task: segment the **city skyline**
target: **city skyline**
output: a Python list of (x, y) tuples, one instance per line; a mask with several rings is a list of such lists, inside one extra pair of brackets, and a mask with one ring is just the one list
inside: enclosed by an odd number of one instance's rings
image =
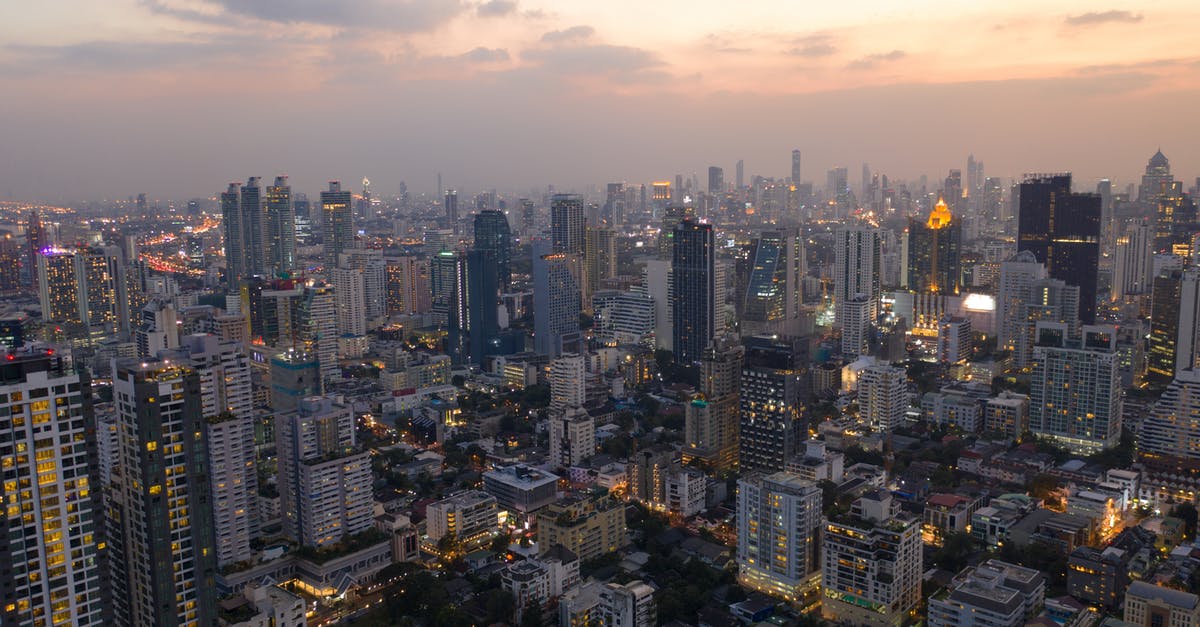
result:
[(394, 194), (402, 180), (415, 192), (432, 193), (438, 173), (455, 189), (556, 185), (562, 189), (703, 172), (744, 158), (749, 173), (785, 178), (792, 148), (803, 151), (804, 179), (816, 181), (833, 165), (855, 168), (864, 161), (898, 179), (945, 172), (973, 153), (988, 163), (988, 175), (1017, 177), (1026, 172), (1071, 170), (1083, 185), (1105, 177), (1132, 183), (1145, 156), (1161, 147), (1181, 174), (1200, 170), (1198, 131), (1168, 121), (1183, 118), (1198, 100), (1199, 57), (1186, 57), (1188, 24), (1200, 24), (1200, 11), (1180, 1), (1140, 8), (1067, 2), (1050, 7), (1023, 2), (970, 10), (935, 1), (895, 8), (862, 1), (851, 6), (694, 7), (675, 2), (597, 7), (502, 0), (480, 3), (398, 0), (340, 4), (296, 3), (281, 5), (160, 0), (90, 5), (65, 1), (29, 8), (0, 9), (7, 43), (0, 51), (0, 69), (11, 89), (0, 111), (24, 123), (12, 129), (1, 155), (0, 199), (56, 201), (127, 197), (143, 191), (155, 197), (211, 196), (231, 172), (287, 173), (298, 190), (313, 192), (329, 179), (356, 181), (365, 174), (382, 194)]

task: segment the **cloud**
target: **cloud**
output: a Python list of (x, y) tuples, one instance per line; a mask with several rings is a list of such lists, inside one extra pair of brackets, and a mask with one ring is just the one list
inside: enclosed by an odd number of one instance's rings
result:
[(656, 54), (644, 49), (626, 46), (602, 44), (585, 44), (549, 47), (522, 51), (522, 60), (536, 65), (535, 70), (567, 77), (592, 76), (604, 76), (616, 82), (629, 83), (663, 78), (666, 74), (661, 70), (666, 65)]
[(477, 47), (468, 52), (461, 55), (461, 59), (476, 63), (487, 63), (508, 61), (510, 56), (506, 49), (492, 49), (484, 47)]
[(1109, 23), (1136, 23), (1143, 20), (1142, 14), (1124, 10), (1109, 10), (1100, 12), (1089, 12), (1081, 14), (1067, 16), (1064, 20), (1064, 24), (1069, 27), (1081, 28)]
[(352, 2), (331, 2), (327, 0), (213, 0), (228, 14), (245, 16), (272, 22), (314, 24), (339, 27), (355, 27), (407, 32), (425, 32), (440, 26), (463, 12), (467, 6), (460, 0), (356, 0)]
[(829, 56), (835, 54), (838, 50), (832, 36), (825, 34), (816, 34), (796, 39), (793, 43), (795, 45), (786, 51), (788, 55), (812, 58), (817, 58)]
[(268, 45), (261, 39), (254, 37), (226, 37), (203, 41), (147, 42), (94, 41), (58, 46), (44, 45), (12, 45), (2, 48), (16, 57), (11, 62), (0, 66), (5, 73), (22, 73), (22, 68), (31, 72), (43, 73), (49, 69), (62, 71), (79, 70), (92, 70), (126, 72), (184, 66), (195, 66), (222, 58), (254, 56), (264, 52)]
[(477, 14), (482, 17), (502, 17), (512, 13), (517, 9), (517, 2), (513, 0), (491, 0), (478, 6), (476, 10)]
[(886, 53), (878, 53), (865, 56), (852, 62), (846, 67), (857, 70), (874, 68), (882, 63), (894, 61), (907, 57), (907, 53), (902, 50), (893, 50)]
[(578, 25), (566, 29), (546, 32), (541, 36), (541, 41), (545, 43), (560, 43), (578, 40), (583, 40), (591, 38), (595, 33), (595, 28), (585, 25)]

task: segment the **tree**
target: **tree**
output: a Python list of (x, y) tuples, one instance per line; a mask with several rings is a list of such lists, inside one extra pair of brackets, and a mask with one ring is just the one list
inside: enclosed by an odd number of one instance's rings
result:
[(1185, 538), (1190, 539), (1195, 538), (1197, 530), (1198, 513), (1196, 507), (1190, 503), (1182, 503), (1174, 507), (1169, 514), (1172, 517), (1178, 518), (1184, 521), (1185, 529)]
[(542, 609), (536, 601), (531, 600), (529, 604), (523, 609), (520, 623), (520, 627), (542, 627), (544, 623), (542, 617)]
[(487, 622), (492, 624), (497, 623), (508, 623), (511, 619), (516, 608), (515, 602), (511, 594), (506, 591), (499, 589), (493, 589), (488, 591), (484, 605), (487, 612)]
[(974, 540), (969, 533), (962, 532), (950, 532), (943, 537), (943, 545), (933, 553), (933, 562), (939, 567), (954, 573), (958, 572), (968, 565), (970, 557), (976, 552)]

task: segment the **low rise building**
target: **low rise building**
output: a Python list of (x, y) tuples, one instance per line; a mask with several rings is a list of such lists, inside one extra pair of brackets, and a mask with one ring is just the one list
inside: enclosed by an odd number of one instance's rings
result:
[(1200, 598), (1195, 594), (1138, 581), (1131, 584), (1125, 594), (1124, 621), (1138, 627), (1200, 627)]
[(1045, 593), (1045, 579), (1040, 571), (992, 559), (976, 567), (969, 567), (959, 574), (947, 588), (930, 599), (928, 607), (928, 627), (1019, 627), (1035, 615), (1043, 605)]
[(539, 549), (542, 553), (548, 552), (554, 545), (559, 545), (574, 554), (583, 562), (627, 545), (627, 534), (624, 505), (608, 497), (590, 498), (576, 497), (549, 505), (537, 514), (538, 529), (537, 533)]

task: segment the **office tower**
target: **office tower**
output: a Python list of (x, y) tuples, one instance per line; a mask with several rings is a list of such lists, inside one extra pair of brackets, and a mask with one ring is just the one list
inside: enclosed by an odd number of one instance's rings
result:
[(1116, 243), (1111, 292), (1112, 300), (1120, 300), (1128, 296), (1139, 295), (1151, 293), (1153, 278), (1154, 234), (1150, 223), (1143, 219), (1126, 226), (1125, 233), (1116, 238)]
[(745, 349), (733, 335), (717, 336), (699, 362), (700, 374), (699, 397), (685, 406), (685, 418), (683, 460), (686, 465), (695, 459), (717, 470), (732, 470), (738, 465), (740, 392)]
[(712, 195), (719, 195), (724, 193), (724, 177), (723, 168), (716, 166), (710, 166), (708, 169), (708, 193)]
[(254, 274), (263, 274), (266, 270), (266, 262), (265, 249), (268, 244), (266, 233), (263, 208), (264, 200), (258, 177), (249, 177), (240, 190), (239, 210), (241, 215), (241, 222), (244, 246), (243, 258), (246, 265), (246, 272)]
[(275, 428), (277, 449), (280, 502), (284, 535), (304, 546), (318, 548), (333, 544), (371, 528), (373, 523), (372, 477), (369, 451), (359, 449), (356, 442), (354, 417), (350, 407), (336, 403), (331, 397), (309, 397), (300, 400), (296, 411), (277, 415)]
[(270, 363), (270, 397), (269, 402), (272, 409), (281, 414), (296, 411), (302, 399), (321, 394), (322, 386), (320, 364), (316, 354), (299, 350), (289, 350), (272, 357)]
[(672, 259), (675, 230), (684, 219), (695, 219), (695, 209), (689, 205), (667, 205), (664, 209), (662, 215), (662, 225), (660, 229), (657, 244), (658, 255), (660, 259), (668, 260)]
[(1032, 299), (1023, 305), (1018, 314), (1019, 318), (1012, 353), (1014, 366), (1021, 369), (1029, 368), (1033, 361), (1033, 348), (1037, 341), (1036, 324), (1040, 322), (1064, 323), (1068, 336), (1077, 337), (1080, 325), (1074, 314), (1079, 308), (1079, 288), (1057, 279), (1045, 278), (1033, 282), (1030, 293)]
[(247, 257), (247, 243), (245, 237), (243, 220), (239, 200), (238, 192), (239, 184), (232, 181), (225, 192), (221, 193), (220, 199), (224, 232), (224, 248), (226, 267), (226, 277), (228, 284), (232, 286), (240, 279), (251, 273)]
[(1100, 220), (1100, 196), (1093, 194), (1072, 194), (1071, 189), (1071, 176), (1067, 174), (1055, 175), (1028, 175), (1020, 185), (1020, 209), (1018, 223), (1018, 251), (1033, 251), (1036, 260), (1046, 265), (1048, 276), (1080, 287), (1079, 318), (1084, 324), (1091, 324), (1095, 321), (1099, 254)]
[(315, 284), (303, 287), (298, 304), (297, 342), (294, 347), (304, 352), (314, 354), (318, 359), (321, 376), (321, 391), (332, 381), (341, 379), (340, 365), (337, 358), (337, 306), (334, 288), (327, 284)]
[(521, 233), (527, 236), (531, 234), (536, 230), (536, 225), (535, 206), (532, 200), (526, 198), (522, 198), (517, 201), (521, 209)]
[(265, 249), (264, 253), (266, 268), (271, 276), (277, 276), (283, 273), (292, 271), (295, 267), (295, 249), (296, 245), (295, 218), (288, 176), (276, 176), (274, 185), (266, 187), (265, 220)]
[(675, 288), (672, 307), (673, 323), (673, 346), (675, 363), (688, 365), (700, 359), (715, 335), (716, 328), (715, 239), (712, 225), (685, 218), (675, 229), (672, 262), (672, 278)]
[(1200, 464), (1200, 370), (1190, 369), (1177, 371), (1174, 378), (1154, 405), (1150, 413), (1142, 421), (1138, 434), (1138, 450), (1144, 460), (1151, 461), (1161, 467), (1185, 469)]
[(1140, 184), (1138, 188), (1138, 195), (1137, 199), (1139, 202), (1157, 205), (1162, 196), (1174, 180), (1170, 170), (1169, 161), (1159, 149), (1149, 160)]
[(412, 315), (429, 313), (431, 307), (430, 262), (429, 258), (415, 255), (405, 255), (396, 257), (386, 257), (386, 315)]
[(507, 292), (511, 285), (511, 258), (512, 236), (507, 218), (503, 212), (496, 210), (485, 210), (475, 215), (474, 222), (474, 248), (491, 253), (498, 280), (498, 285), (501, 292)]
[(1200, 627), (1200, 598), (1196, 594), (1143, 581), (1133, 581), (1125, 591), (1123, 620), (1126, 624), (1136, 627), (1155, 627), (1168, 624), (1172, 627)]
[(1081, 340), (1069, 338), (1066, 325), (1060, 323), (1041, 322), (1036, 325), (1037, 340), (1034, 351), (1030, 398), (1030, 430), (1037, 435), (1053, 438), (1074, 452), (1090, 453), (1116, 445), (1121, 432), (1123, 398), (1116, 347), (1116, 329), (1110, 326), (1083, 326)]
[(940, 197), (926, 220), (922, 221), (910, 217), (908, 232), (908, 270), (907, 285), (912, 292), (922, 293), (956, 294), (960, 291), (962, 270), (960, 260), (962, 232), (961, 221), (951, 213), (944, 198)]
[(387, 263), (380, 248), (354, 248), (339, 254), (339, 268), (355, 269), (363, 274), (363, 292), (364, 314), (368, 328), (387, 314)]
[(981, 216), (988, 220), (1000, 222), (1005, 222), (1008, 217), (1004, 200), (1002, 179), (994, 177), (988, 177), (984, 179), (979, 204), (979, 212)]
[(581, 299), (576, 270), (579, 264), (577, 256), (565, 253), (545, 253), (546, 241), (535, 241), (533, 245), (533, 262), (532, 267), (534, 294), (534, 336), (535, 350), (538, 354), (555, 357), (566, 351), (574, 350), (581, 338), (579, 319)]
[(206, 626), (216, 623), (216, 561), (212, 523), (212, 501), (202, 403), (200, 375), (188, 366), (167, 361), (141, 362), (114, 361), (113, 384), (116, 402), (116, 445), (111, 482), (106, 486), (107, 538), (112, 576), (115, 624), (142, 627), (179, 626)]
[(1171, 380), (1175, 374), (1179, 347), (1177, 343), (1184, 332), (1180, 318), (1182, 308), (1183, 272), (1179, 270), (1168, 270), (1153, 279), (1152, 295), (1151, 326), (1147, 355), (1148, 374), (1160, 383)]
[(320, 193), (322, 213), (323, 260), (326, 268), (331, 269), (337, 265), (340, 254), (352, 248), (354, 239), (354, 231), (352, 205), (352, 193), (348, 190), (342, 191), (340, 181), (329, 181), (328, 190)]
[(626, 199), (627, 191), (624, 183), (616, 182), (618, 183), (607, 183), (606, 190), (605, 202), (603, 210), (603, 220), (606, 225), (612, 227), (621, 225), (625, 222), (627, 206), (628, 204)]
[(869, 353), (871, 332), (871, 313), (873, 301), (865, 294), (859, 293), (844, 302), (841, 308), (843, 320), (842, 324), (841, 353), (848, 358)]
[(1045, 592), (1045, 576), (1039, 571), (993, 559), (974, 567), (969, 567), (957, 575), (948, 587), (948, 594), (935, 596), (929, 600), (928, 618), (930, 627), (1021, 627), (1039, 612), (1044, 602)]
[(805, 438), (803, 408), (803, 401), (807, 395), (806, 385), (808, 374), (804, 340), (769, 336), (756, 336), (746, 339), (740, 386), (740, 410), (739, 461), (742, 471), (772, 471), (784, 468), (786, 461), (798, 453)]
[(815, 483), (786, 472), (777, 472), (767, 475), (753, 475), (739, 480), (737, 496), (737, 547), (738, 581), (742, 585), (801, 606), (815, 604), (819, 598), (821, 575), (819, 540), (822, 518), (822, 493)]
[(589, 225), (586, 229), (584, 261), (587, 288), (584, 297), (588, 299), (600, 289), (600, 285), (603, 280), (615, 277), (617, 272), (616, 234), (614, 229), (595, 227)]
[(1183, 273), (1180, 294), (1180, 303), (1178, 333), (1176, 344), (1176, 354), (1175, 371), (1200, 367), (1200, 270), (1190, 268)]
[(593, 335), (596, 340), (606, 346), (634, 345), (641, 344), (652, 348), (655, 331), (655, 300), (636, 288), (630, 291), (602, 290), (593, 295), (591, 304), (594, 315)]
[(34, 290), (38, 290), (38, 257), (44, 248), (50, 247), (51, 243), (49, 236), (35, 210), (31, 210), (26, 225), (25, 233), (26, 241), (26, 249), (25, 264), (29, 277), (29, 281)]
[(449, 536), (460, 547), (469, 547), (478, 545), (481, 541), (491, 537), (497, 531), (498, 511), (496, 498), (484, 492), (476, 490), (468, 490), (448, 497), (428, 505), (426, 526), (428, 539), (438, 542)]
[(570, 468), (581, 465), (596, 453), (595, 420), (587, 411), (579, 407), (572, 407), (560, 414), (552, 415), (549, 419), (549, 462), (552, 467)]
[(216, 335), (197, 334), (185, 337), (179, 350), (160, 353), (170, 363), (185, 364), (197, 373), (200, 384), (201, 414), (204, 418), (208, 448), (208, 473), (212, 498), (213, 532), (218, 567), (254, 558), (250, 542), (258, 533), (257, 501), (258, 497), (258, 479), (255, 444), (255, 421), (249, 358), (239, 343), (220, 340)]
[(293, 214), (295, 218), (307, 220), (311, 220), (311, 203), (305, 193), (296, 193), (293, 197)]
[(828, 620), (840, 623), (900, 626), (920, 604), (923, 567), (922, 545), (919, 520), (900, 509), (900, 505), (887, 491), (880, 491), (864, 495), (852, 504), (850, 513), (830, 517), (824, 527), (822, 538), (822, 614)]
[(0, 233), (0, 291), (16, 291), (21, 287), (20, 272), (22, 252), (11, 232), (4, 231)]
[(793, 149), (791, 153), (791, 177), (790, 179), (793, 184), (798, 185), (802, 182), (801, 177), (801, 151), (798, 149)]
[(555, 194), (551, 199), (551, 230), (552, 252), (583, 255), (585, 247), (585, 221), (583, 197), (577, 194)]
[(659, 211), (672, 201), (671, 181), (654, 181), (651, 186), (651, 195), (650, 199), (653, 204), (653, 208), (657, 217)]
[(100, 473), (94, 449), (96, 421), (92, 411), (90, 377), (86, 371), (76, 371), (51, 351), (9, 352), (7, 361), (0, 362), (0, 408), (4, 409), (0, 422), (4, 444), (0, 449), (0, 460), (4, 469), (4, 482), (0, 484), (0, 498), (7, 509), (4, 538), (0, 553), (5, 573), (0, 576), (0, 625), (103, 625), (106, 612), (101, 555), (103, 541)]
[(453, 189), (449, 189), (445, 191), (444, 202), (445, 219), (447, 223), (445, 227), (452, 230), (456, 236), (459, 232), (458, 200), (457, 191)]
[(466, 328), (459, 331), (468, 337), (468, 350), (470, 362), (482, 365), (485, 357), (499, 352), (498, 337), (500, 329), (498, 316), (499, 296), (498, 274), (495, 270), (497, 266), (495, 256), (491, 251), (476, 249), (466, 254), (467, 279), (466, 284), (467, 292), (465, 296), (467, 311)]
[(880, 433), (889, 433), (903, 423), (905, 414), (909, 406), (909, 395), (907, 385), (907, 377), (904, 369), (877, 363), (864, 369), (859, 373), (858, 386), (859, 420), (873, 430)]
[(852, 226), (837, 230), (834, 235), (835, 262), (834, 267), (834, 300), (838, 307), (837, 324), (844, 326), (842, 305), (858, 294), (864, 294), (871, 300), (870, 318), (873, 323), (878, 315), (878, 304), (881, 292), (880, 266), (882, 258), (882, 239), (879, 230), (863, 226)]
[(586, 399), (586, 366), (584, 357), (577, 353), (565, 353), (551, 361), (549, 378), (550, 388), (550, 399), (549, 410), (551, 414), (561, 414), (570, 408), (583, 406)]
[(366, 308), (365, 279), (363, 271), (356, 269), (336, 267), (329, 270), (330, 279), (333, 284), (336, 303), (337, 332), (341, 335), (361, 336), (366, 334)]
[(670, 261), (653, 259), (646, 262), (642, 272), (642, 284), (639, 288), (643, 294), (654, 301), (655, 339), (656, 348), (666, 350), (673, 350), (673, 330), (674, 320), (673, 316), (674, 290), (673, 275)]
[(433, 314), (433, 320), (435, 324), (446, 328), (450, 326), (457, 296), (465, 291), (465, 286), (459, 284), (465, 282), (465, 256), (457, 252), (447, 250), (443, 250), (430, 258), (431, 310)]
[(802, 284), (806, 273), (804, 241), (797, 228), (762, 232), (752, 243), (749, 259), (750, 263), (744, 292), (741, 296), (741, 321), (743, 334), (774, 333), (791, 336), (801, 335), (802, 329), (801, 308), (803, 293)]

